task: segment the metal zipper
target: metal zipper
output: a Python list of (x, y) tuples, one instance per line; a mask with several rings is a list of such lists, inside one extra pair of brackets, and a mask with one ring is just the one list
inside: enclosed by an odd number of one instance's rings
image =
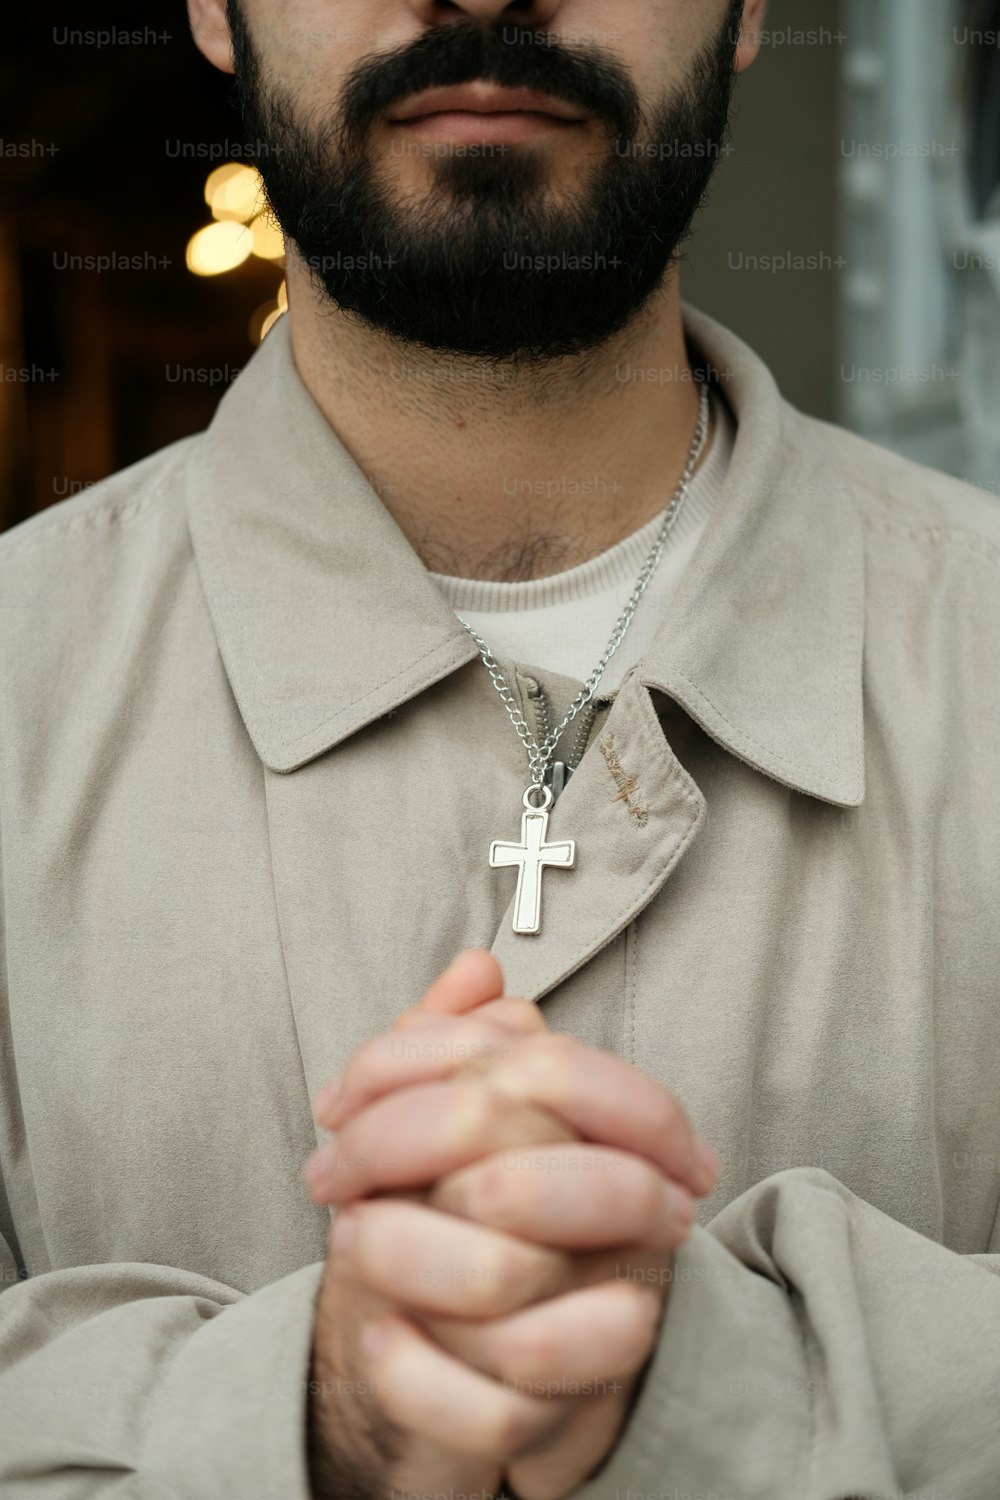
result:
[(581, 717), (579, 729), (574, 742), (574, 746), (567, 764), (573, 769), (577, 768), (590, 742), (590, 734), (602, 705), (602, 700), (596, 696), (587, 706)]
[[(617, 691), (593, 698), (583, 713), (569, 760), (565, 762), (557, 761), (551, 764), (546, 774), (546, 781), (552, 788), (555, 799), (573, 774), (609, 713), (617, 695)], [(534, 739), (541, 745), (550, 732), (551, 721), (549, 700), (536, 678), (524, 677), (527, 700), (534, 722)]]
[(547, 696), (536, 679), (529, 677), (525, 679), (529, 703), (532, 710), (534, 721), (534, 738), (537, 744), (542, 745), (550, 732), (551, 724)]

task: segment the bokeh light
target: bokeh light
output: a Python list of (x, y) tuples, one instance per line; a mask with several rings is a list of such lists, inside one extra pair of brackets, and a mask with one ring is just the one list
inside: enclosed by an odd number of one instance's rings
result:
[(250, 223), (253, 253), (262, 259), (274, 261), (283, 258), (285, 251), (283, 236), (277, 223), (269, 212), (258, 214)]
[(253, 248), (251, 232), (239, 221), (226, 220), (213, 223), (198, 230), (188, 242), (185, 258), (187, 267), (193, 274), (206, 277), (220, 274), (236, 268), (248, 258)]
[(235, 220), (245, 223), (261, 211), (265, 199), (263, 183), (257, 168), (241, 163), (227, 162), (210, 173), (205, 185), (205, 198), (215, 220)]

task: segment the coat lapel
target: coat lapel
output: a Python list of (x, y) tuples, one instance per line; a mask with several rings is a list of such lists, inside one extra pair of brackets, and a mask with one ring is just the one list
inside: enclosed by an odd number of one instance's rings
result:
[[(600, 733), (551, 811), (549, 839), (576, 839), (576, 863), (570, 872), (557, 871), (545, 876), (541, 932), (528, 936), (513, 931), (513, 898), (508, 905), (491, 947), (503, 967), (509, 991), (538, 1001), (615, 938), (654, 897), (697, 834), (706, 811), (701, 793), (673, 754), (663, 734), (648, 691), (632, 673), (625, 679)], [(532, 667), (533, 673), (551, 693), (553, 676)]]

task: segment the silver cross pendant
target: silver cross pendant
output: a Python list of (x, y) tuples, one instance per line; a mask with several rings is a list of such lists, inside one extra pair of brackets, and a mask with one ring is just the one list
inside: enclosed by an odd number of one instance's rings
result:
[[(568, 840), (550, 844), (545, 842), (553, 793), (549, 785), (539, 788), (532, 786), (524, 793), (520, 843), (497, 841), (491, 842), (489, 862), (492, 868), (517, 867), (518, 871), (513, 920), (513, 932), (535, 934), (540, 930), (542, 871), (546, 867), (572, 868), (575, 858), (575, 840)], [(544, 800), (537, 808), (532, 801), (533, 794), (540, 790)]]

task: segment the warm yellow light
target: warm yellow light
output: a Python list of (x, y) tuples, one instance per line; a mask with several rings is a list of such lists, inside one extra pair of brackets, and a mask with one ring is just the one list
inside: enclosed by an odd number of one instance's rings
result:
[(204, 191), (205, 202), (211, 207), (214, 203), (217, 196), (221, 195), (226, 184), (245, 170), (242, 164), (234, 162), (227, 162), (216, 168), (211, 172), (206, 180)]
[(251, 315), (248, 324), (248, 332), (251, 344), (259, 344), (264, 334), (265, 325), (272, 326), (276, 315), (282, 311), (272, 299), (259, 305)]
[(265, 212), (254, 218), (249, 226), (252, 237), (252, 247), (254, 255), (267, 260), (277, 260), (283, 257), (285, 252), (284, 241), (280, 229), (270, 213)]
[(236, 220), (244, 223), (261, 210), (264, 199), (264, 192), (262, 180), (256, 168), (242, 163), (225, 163), (210, 174), (205, 184), (205, 198), (211, 209), (214, 218), (221, 221)]
[(276, 299), (278, 308), (284, 311), (288, 309), (288, 300), (287, 283), (283, 280), (277, 290)]
[(266, 317), (261, 327), (259, 339), (262, 342), (266, 335), (274, 325), (284, 314), (280, 308), (274, 308), (272, 312)]
[(186, 264), (190, 271), (199, 276), (213, 276), (233, 269), (241, 264), (249, 257), (252, 247), (251, 232), (243, 225), (234, 221), (223, 221), (208, 225), (197, 231), (189, 240), (186, 251)]

